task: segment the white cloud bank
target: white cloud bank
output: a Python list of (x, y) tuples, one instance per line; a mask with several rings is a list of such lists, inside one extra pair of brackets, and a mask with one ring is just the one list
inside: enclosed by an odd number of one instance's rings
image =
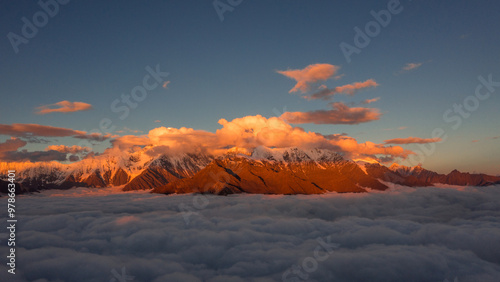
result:
[[(17, 232), (17, 273), (14, 277), (6, 272), (5, 257), (7, 253), (5, 232), (0, 233), (2, 261), (0, 281), (112, 281), (119, 281), (112, 274), (121, 274), (124, 266), (127, 275), (135, 277), (133, 281), (281, 281), (284, 272), (313, 255), (318, 243), (315, 239), (330, 236), (331, 242), (340, 245), (327, 259), (318, 263), (317, 270), (308, 274), (308, 281), (436, 281), (453, 280), (456, 276), (460, 282), (473, 281), (498, 281), (500, 272), (500, 186), (485, 188), (408, 188), (379, 193), (351, 194), (330, 194), (310, 196), (273, 196), (257, 195), (215, 196), (173, 195), (169, 196), (140, 193), (109, 193), (105, 190), (76, 189), (68, 191), (46, 191), (40, 194), (19, 197), (17, 204), (18, 227)], [(199, 212), (191, 216), (189, 225), (179, 210), (180, 202)], [(193, 200), (208, 199), (208, 206), (198, 211)], [(6, 206), (6, 197), (1, 197), (0, 206)], [(5, 209), (1, 209), (0, 214), (5, 219)]]

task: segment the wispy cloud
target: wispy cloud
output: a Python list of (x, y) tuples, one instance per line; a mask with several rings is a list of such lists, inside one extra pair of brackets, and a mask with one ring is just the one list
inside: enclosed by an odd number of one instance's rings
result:
[(358, 91), (365, 88), (376, 87), (380, 85), (373, 79), (369, 79), (361, 82), (357, 82), (340, 86), (330, 89), (329, 88), (323, 89), (318, 92), (306, 97), (306, 98), (310, 100), (321, 99), (328, 99), (337, 94), (353, 95)]
[(433, 143), (440, 142), (443, 140), (440, 138), (427, 138), (409, 137), (407, 138), (397, 138), (393, 139), (385, 140), (385, 144), (412, 144), (416, 143), (418, 144)]
[(66, 100), (64, 101), (58, 102), (54, 104), (47, 105), (41, 106), (37, 108), (37, 114), (45, 114), (57, 112), (63, 113), (67, 113), (81, 111), (86, 111), (92, 109), (92, 105), (87, 103), (81, 102), (71, 102)]
[(68, 154), (52, 150), (48, 151), (36, 151), (30, 152), (26, 150), (21, 151), (9, 151), (0, 153), (0, 158), (2, 161), (13, 162), (19, 162), (23, 161), (38, 162), (61, 161), (67, 161), (67, 155)]
[(378, 110), (373, 108), (355, 107), (351, 108), (340, 102), (331, 103), (332, 109), (330, 110), (320, 110), (308, 112), (285, 112), (280, 116), (289, 123), (296, 124), (310, 123), (319, 124), (356, 124), (378, 120), (381, 115)]
[(67, 153), (76, 154), (84, 152), (90, 152), (91, 150), (92, 149), (88, 147), (84, 147), (75, 145), (71, 146), (61, 145), (51, 145), (46, 148), (45, 147), (45, 151), (57, 151), (63, 153)]
[(400, 73), (409, 71), (414, 70), (420, 67), (424, 63), (407, 63), (400, 71)]
[[(492, 137), (487, 137), (484, 139), (483, 140), (495, 140), (500, 139), (500, 136), (494, 136)], [(473, 144), (474, 143), (482, 141), (482, 140), (472, 140)]]
[(0, 143), (0, 152), (13, 151), (15, 151), (22, 147), (24, 147), (27, 143), (27, 142), (18, 138), (12, 137), (11, 138), (2, 143)]
[(379, 99), (380, 101), (380, 97), (375, 97), (377, 98), (367, 99), (361, 102), (361, 104), (370, 104), (378, 101)]
[(312, 64), (302, 69), (297, 69), (282, 71), (276, 71), (279, 73), (296, 81), (296, 85), (288, 93), (296, 92), (300, 90), (303, 94), (310, 90), (311, 85), (320, 81), (324, 81), (329, 79), (335, 76), (340, 67), (335, 65), (327, 64)]
[(131, 128), (125, 127), (121, 130), (116, 131), (116, 133), (131, 133), (135, 134), (142, 133), (144, 132), (140, 130), (129, 129)]
[(107, 139), (113, 136), (108, 135), (104, 135), (99, 133), (95, 133), (89, 134), (87, 132), (65, 128), (49, 126), (42, 125), (36, 124), (16, 124), (18, 123), (10, 125), (0, 124), (0, 135), (7, 135), (15, 137), (27, 138), (46, 137), (72, 137), (80, 139), (84, 139), (100, 141)]

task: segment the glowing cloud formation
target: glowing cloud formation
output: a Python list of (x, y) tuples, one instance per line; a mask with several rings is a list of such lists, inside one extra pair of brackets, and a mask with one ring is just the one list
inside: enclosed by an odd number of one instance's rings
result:
[(355, 107), (351, 108), (340, 102), (339, 102), (329, 104), (332, 106), (332, 110), (320, 110), (308, 112), (285, 112), (280, 116), (289, 123), (296, 124), (312, 123), (317, 124), (356, 124), (378, 120), (382, 114), (378, 110), (373, 108)]
[(37, 114), (45, 114), (57, 112), (63, 113), (67, 113), (81, 111), (86, 111), (92, 109), (92, 105), (87, 103), (81, 102), (72, 102), (66, 100), (53, 104), (41, 106), (36, 109), (38, 109)]
[(353, 95), (359, 90), (366, 88), (375, 87), (380, 86), (376, 81), (372, 79), (367, 80), (362, 82), (357, 82), (336, 87), (332, 89), (323, 89), (316, 93), (306, 98), (311, 100), (318, 99), (327, 99), (337, 94)]
[(327, 136), (314, 132), (307, 132), (300, 127), (294, 127), (287, 123), (284, 119), (275, 117), (268, 118), (258, 115), (239, 118), (230, 121), (223, 119), (218, 121), (223, 126), (214, 133), (183, 127), (179, 129), (163, 127), (153, 129), (147, 135), (137, 136), (130, 135), (119, 137), (111, 141), (113, 147), (104, 152), (110, 153), (115, 150), (135, 150), (146, 147), (145, 153), (151, 156), (157, 156), (161, 154), (170, 154), (203, 152), (218, 155), (231, 151), (235, 151), (243, 153), (251, 153), (254, 148), (261, 146), (273, 148), (281, 148), (298, 147), (304, 149), (318, 148), (335, 150), (350, 159), (363, 159), (381, 161), (381, 156), (392, 161), (395, 158), (405, 158), (413, 152), (398, 146), (387, 147), (383, 144), (376, 144), (371, 142), (359, 143), (354, 138), (340, 134)]
[(312, 64), (302, 69), (298, 69), (282, 71), (276, 71), (279, 73), (293, 79), (298, 83), (288, 92), (291, 93), (296, 92), (300, 90), (303, 93), (309, 91), (311, 84), (321, 81), (327, 80), (335, 76), (337, 72), (340, 67), (334, 65), (328, 64)]

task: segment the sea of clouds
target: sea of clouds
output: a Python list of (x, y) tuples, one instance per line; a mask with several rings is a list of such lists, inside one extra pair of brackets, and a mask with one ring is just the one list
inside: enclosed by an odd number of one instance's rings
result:
[[(184, 195), (160, 195), (141, 192), (119, 193), (115, 190), (92, 190), (81, 188), (64, 191), (50, 191), (17, 197), (17, 230), (16, 275), (7, 274), (6, 259), (8, 252), (6, 244), (7, 234), (5, 226), (0, 236), (0, 249), (3, 265), (0, 269), (0, 281), (259, 281), (321, 281), (500, 281), (500, 186), (483, 188), (468, 187), (414, 188), (393, 187), (391, 191), (359, 194), (339, 194), (284, 196), (246, 195), (216, 196)], [(6, 197), (2, 197), (0, 215), (6, 219)]]

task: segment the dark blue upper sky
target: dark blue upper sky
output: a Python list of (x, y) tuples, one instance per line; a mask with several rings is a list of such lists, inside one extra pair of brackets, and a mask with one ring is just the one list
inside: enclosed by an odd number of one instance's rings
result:
[[(387, 9), (387, 1), (243, 1), (230, 12), (225, 12), (221, 21), (211, 1), (69, 1), (25, 44), (20, 44), (16, 55), (7, 35), (12, 32), (21, 36), (24, 16), (30, 20), (41, 8), (36, 1), (1, 1), (0, 34), (4, 34), (0, 42), (0, 90), (3, 100), (0, 106), (0, 124), (31, 123), (89, 131), (97, 127), (101, 118), (109, 118), (118, 132), (126, 128), (146, 132), (158, 126), (204, 129), (212, 132), (221, 127), (217, 122), (221, 118), (228, 120), (249, 115), (278, 116), (284, 111), (301, 112), (330, 109), (326, 101), (319, 100), (309, 101), (289, 91), (296, 82), (276, 72), (280, 70), (302, 69), (311, 64), (322, 63), (341, 66), (342, 79), (325, 81), (326, 86), (332, 87), (372, 79), (380, 85), (351, 96), (337, 95), (331, 102), (358, 103), (366, 99), (380, 97), (379, 101), (368, 106), (378, 108), (383, 115), (379, 120), (355, 125), (323, 124), (300, 124), (304, 129), (325, 134), (346, 133), (361, 142), (383, 143), (387, 139), (411, 137), (431, 138), (432, 129), (439, 127), (446, 131), (449, 141), (437, 145), (436, 153), (426, 160), (426, 167), (446, 172), (452, 168), (500, 173), (499, 143), (500, 127), (500, 86), (456, 129), (443, 119), (443, 114), (475, 93), (479, 76), (487, 77), (491, 74), (494, 81), (500, 81), (500, 36), (497, 30), (500, 25), (500, 2), (492, 0), (399, 1), (402, 9), (360, 53), (352, 55), (349, 64), (338, 46), (343, 42), (354, 45), (354, 27), (364, 28), (373, 18), (369, 11)], [(147, 65), (169, 73), (169, 88), (158, 87), (148, 92), (148, 96), (123, 121), (110, 107), (113, 101), (142, 83)], [(35, 108), (64, 100), (85, 102), (92, 105), (94, 109), (69, 114), (55, 113), (37, 116)], [(401, 70), (409, 63), (421, 64), (417, 68), (407, 71)], [(40, 144), (29, 144), (34, 149), (44, 149)], [(418, 150), (417, 145), (406, 145), (407, 149)], [(0, 142), (10, 137), (3, 135)]]

